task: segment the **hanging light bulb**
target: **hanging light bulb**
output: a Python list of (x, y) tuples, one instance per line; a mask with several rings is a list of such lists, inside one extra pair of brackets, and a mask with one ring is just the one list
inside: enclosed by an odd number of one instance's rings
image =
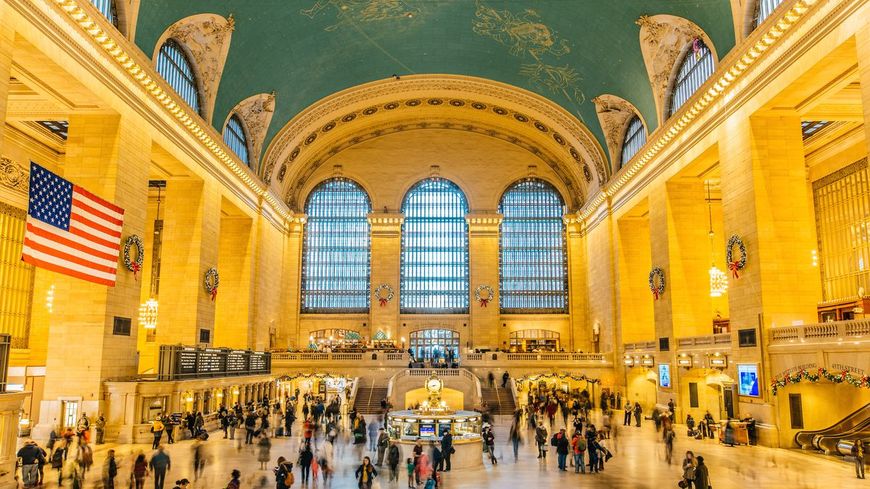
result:
[(710, 188), (710, 181), (706, 182), (707, 190), (708, 216), (710, 245), (711, 247), (711, 266), (709, 270), (710, 290), (710, 297), (721, 297), (727, 291), (728, 285), (728, 278), (726, 274), (715, 266), (715, 260), (714, 231), (712, 225), (712, 202)]
[(146, 329), (156, 329), (158, 321), (158, 301), (153, 298), (149, 298), (145, 303), (140, 306), (139, 322)]

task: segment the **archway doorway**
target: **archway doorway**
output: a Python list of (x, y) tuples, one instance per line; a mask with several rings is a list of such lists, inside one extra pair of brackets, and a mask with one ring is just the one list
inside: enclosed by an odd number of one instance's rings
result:
[(460, 336), (458, 332), (447, 329), (437, 329), (433, 328), (414, 331), (410, 333), (410, 345), (411, 351), (415, 359), (423, 361), (428, 360), (433, 360), (446, 359), (451, 351), (454, 358), (458, 358), (459, 354)]

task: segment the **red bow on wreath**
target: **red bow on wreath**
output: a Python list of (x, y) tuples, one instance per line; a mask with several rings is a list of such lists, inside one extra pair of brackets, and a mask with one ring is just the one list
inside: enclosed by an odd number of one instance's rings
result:
[(488, 303), (491, 300), (487, 298), (482, 298), (479, 300), (481, 308), (482, 307), (487, 307)]
[(379, 301), (379, 303), (381, 307), (385, 307), (387, 305), (388, 301), (386, 298), (380, 298)]
[(211, 301), (214, 302), (216, 298), (218, 291), (218, 287), (215, 286), (211, 291)]
[(733, 278), (738, 279), (736, 278), (739, 278), (738, 270), (739, 272), (740, 262), (738, 261), (734, 261), (730, 263), (729, 263), (728, 267), (732, 272)]
[(659, 298), (659, 292), (657, 288), (653, 288), (652, 291), (654, 296), (654, 300), (658, 300)]
[(134, 280), (138, 281), (137, 275), (140, 270), (141, 270), (141, 266), (136, 262), (131, 263), (131, 269), (134, 275)]

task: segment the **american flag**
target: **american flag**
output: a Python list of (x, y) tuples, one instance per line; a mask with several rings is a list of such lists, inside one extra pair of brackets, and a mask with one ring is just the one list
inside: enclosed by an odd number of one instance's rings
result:
[(102, 199), (31, 161), (29, 204), (22, 260), (38, 267), (107, 286), (115, 286), (124, 209)]

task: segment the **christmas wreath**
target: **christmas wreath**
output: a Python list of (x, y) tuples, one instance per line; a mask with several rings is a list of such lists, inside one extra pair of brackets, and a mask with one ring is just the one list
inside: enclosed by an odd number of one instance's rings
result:
[(830, 371), (824, 367), (820, 367), (814, 372), (804, 369), (784, 375), (771, 381), (771, 386), (772, 394), (776, 395), (778, 390), (792, 384), (796, 384), (805, 380), (812, 383), (816, 383), (822, 378), (834, 383), (841, 383), (845, 382), (857, 388), (870, 388), (870, 377), (863, 375), (857, 376), (846, 370), (834, 372)]
[[(475, 300), (478, 301), (481, 307), (487, 307), (488, 303), (494, 299), (495, 295), (494, 289), (491, 286), (483, 284), (485, 285), (479, 285), (475, 290)], [(485, 291), (486, 296), (482, 295)]]
[[(124, 264), (127, 269), (133, 272), (134, 276), (136, 280), (138, 272), (141, 270), (144, 260), (144, 246), (141, 238), (137, 235), (131, 235), (125, 241), (123, 254)], [(132, 247), (136, 247), (136, 256), (135, 260), (131, 260), (130, 252)]]
[[(745, 245), (739, 236), (735, 234), (729, 238), (726, 248), (726, 262), (728, 267), (732, 272), (733, 278), (739, 278), (738, 270), (744, 270), (747, 259), (747, 251)], [(733, 260), (733, 249), (736, 244), (738, 248), (740, 256), (739, 260)]]
[(218, 272), (216, 268), (212, 267), (207, 270), (205, 274), (204, 281), (204, 285), (205, 289), (210, 295), (212, 301), (215, 301), (217, 295), (219, 284), (219, 276)]
[[(377, 299), (381, 307), (387, 306), (385, 305), (392, 300), (394, 296), (394, 291), (392, 287), (388, 284), (382, 283), (375, 288), (373, 292), (374, 297)], [(386, 291), (386, 296), (383, 295), (382, 291)]]
[(651, 270), (648, 279), (648, 285), (650, 290), (653, 294), (655, 300), (658, 300), (665, 290), (665, 277), (664, 272), (660, 267), (656, 267)]

